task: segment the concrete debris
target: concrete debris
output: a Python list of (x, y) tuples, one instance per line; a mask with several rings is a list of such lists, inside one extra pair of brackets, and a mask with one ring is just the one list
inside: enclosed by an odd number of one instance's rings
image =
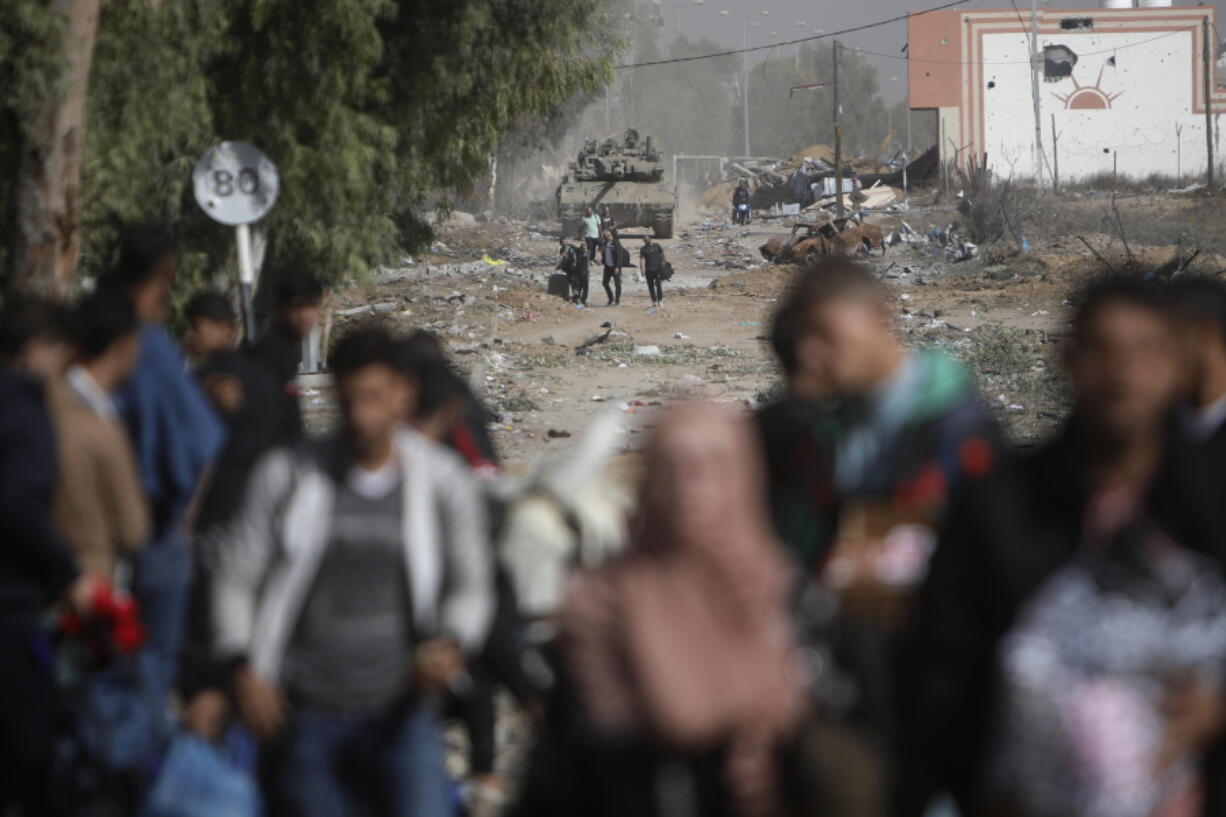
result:
[(946, 260), (953, 262), (959, 262), (969, 260), (975, 258), (978, 254), (978, 246), (970, 242), (959, 242), (950, 244), (946, 248), (945, 254)]
[(383, 303), (371, 304), (336, 311), (334, 314), (338, 317), (349, 317), (366, 314), (387, 313), (398, 310), (399, 304), (392, 302), (381, 302)]

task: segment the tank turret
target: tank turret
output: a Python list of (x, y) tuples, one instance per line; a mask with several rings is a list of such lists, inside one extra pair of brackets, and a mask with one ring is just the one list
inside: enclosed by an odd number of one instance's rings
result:
[(635, 129), (627, 129), (620, 144), (612, 138), (600, 142), (588, 137), (558, 191), (559, 216), (564, 234), (576, 235), (586, 206), (601, 208), (607, 204), (619, 227), (651, 227), (658, 238), (671, 238), (673, 215), (676, 204), (676, 191), (664, 184), (665, 167), (662, 154), (657, 150), (650, 136), (643, 138)]

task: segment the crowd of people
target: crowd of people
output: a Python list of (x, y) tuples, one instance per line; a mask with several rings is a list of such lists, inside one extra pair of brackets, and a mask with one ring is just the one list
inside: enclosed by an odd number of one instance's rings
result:
[[(605, 204), (601, 215), (597, 215), (591, 205), (587, 207), (578, 239), (583, 245), (571, 245), (567, 236), (560, 237), (557, 267), (567, 278), (571, 303), (584, 308), (588, 306), (590, 278), (590, 266), (599, 262), (603, 267), (602, 286), (607, 296), (607, 306), (612, 307), (621, 305), (623, 269), (632, 265), (631, 253), (622, 244), (616, 220), (612, 217), (610, 206)], [(650, 235), (644, 235), (636, 270), (647, 285), (652, 309), (663, 305), (663, 281), (671, 279), (672, 267), (666, 258), (663, 246), (655, 242)]]
[[(336, 434), (314, 440), (305, 433), (296, 387), (301, 343), (318, 321), (324, 287), (302, 265), (273, 263), (267, 273), (265, 331), (242, 346), (230, 300), (219, 291), (194, 292), (181, 312), (182, 350), (167, 326), (177, 258), (167, 233), (129, 229), (109, 273), (70, 307), (20, 293), (5, 297), (0, 325), (0, 813), (24, 815), (380, 815), (444, 817), (462, 808), (444, 767), (441, 720), (465, 720), (475, 784), (496, 789), (493, 688), (506, 686), (536, 722), (538, 734), (511, 812), (520, 815), (958, 815), (1152, 817), (1220, 813), (1226, 802), (1226, 504), (1221, 501), (1226, 433), (1226, 287), (1214, 280), (1100, 279), (1079, 293), (1065, 351), (1072, 410), (1059, 435), (1034, 451), (1011, 450), (966, 369), (948, 356), (902, 343), (884, 287), (868, 270), (841, 258), (800, 271), (774, 316), (770, 339), (785, 374), (785, 395), (753, 414), (700, 404), (670, 410), (645, 450), (640, 504), (623, 556), (603, 565), (575, 565), (549, 641), (531, 644), (492, 548), (500, 514), (486, 486), (499, 470), (486, 411), (429, 333), (399, 337), (377, 323), (349, 329), (329, 353), (341, 420)], [(583, 250), (561, 241), (561, 251), (591, 261), (602, 248), (585, 226)], [(647, 279), (664, 257), (644, 242)]]

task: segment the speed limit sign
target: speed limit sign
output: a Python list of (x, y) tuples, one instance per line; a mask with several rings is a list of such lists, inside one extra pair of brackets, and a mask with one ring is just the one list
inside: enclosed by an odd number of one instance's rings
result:
[(198, 162), (193, 173), (194, 194), (199, 205), (212, 220), (236, 228), (239, 278), (247, 337), (253, 340), (255, 331), (252, 297), (254, 278), (249, 225), (267, 214), (277, 199), (279, 183), (276, 167), (260, 150), (245, 142), (227, 141), (209, 149)]
[(197, 163), (193, 175), (194, 196), (200, 206), (210, 218), (230, 226), (252, 223), (260, 219), (272, 208), (278, 195), (279, 183), (276, 167), (259, 149), (245, 142), (231, 141), (222, 143), (208, 150)]

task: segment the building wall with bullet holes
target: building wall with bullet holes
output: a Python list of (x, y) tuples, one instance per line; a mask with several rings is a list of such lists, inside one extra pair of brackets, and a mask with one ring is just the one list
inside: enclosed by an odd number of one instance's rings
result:
[[(1082, 180), (1118, 169), (1121, 176), (1140, 178), (1155, 174), (1192, 181), (1207, 168), (1204, 31), (1209, 31), (1209, 81), (1215, 173), (1226, 165), (1220, 153), (1219, 115), (1226, 110), (1226, 89), (1218, 88), (1216, 8), (1209, 6), (1039, 11), (1038, 16), (1039, 93), (1044, 177), (1049, 185), (1058, 169), (1060, 182)], [(1035, 177), (1035, 115), (1032, 89), (1029, 11), (1011, 9), (974, 11), (949, 10), (913, 16), (908, 25), (908, 81), (912, 109), (937, 109), (942, 160), (964, 168), (985, 162), (998, 178), (1029, 179)]]

